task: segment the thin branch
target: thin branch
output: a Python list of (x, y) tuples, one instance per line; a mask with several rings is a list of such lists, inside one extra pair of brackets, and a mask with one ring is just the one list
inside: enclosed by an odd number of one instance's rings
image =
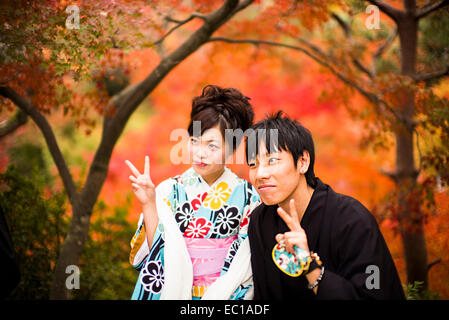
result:
[(247, 0), (239, 2), (239, 4), (235, 10), (234, 9), (233, 15), (238, 12), (241, 11), (247, 7), (255, 1), (253, 0)]
[[(412, 131), (413, 129), (411, 125), (410, 125), (396, 113), (396, 111), (383, 100), (378, 97), (374, 94), (367, 91), (357, 84), (349, 79), (339, 72), (331, 65), (326, 61), (316, 56), (308, 50), (304, 48), (292, 45), (270, 41), (263, 40), (247, 39), (233, 39), (221, 37), (213, 37), (206, 42), (221, 42), (243, 44), (252, 44), (256, 46), (263, 45), (267, 45), (281, 47), (291, 49), (302, 52), (308, 56), (321, 65), (328, 69), (338, 78), (346, 84), (352, 87), (364, 96), (371, 102), (375, 105), (378, 112), (385, 114), (384, 110), (385, 109), (389, 111), (396, 119), (398, 121), (404, 125), (408, 130)], [(379, 109), (378, 106), (382, 106), (384, 109)]]
[(449, 5), (449, 0), (443, 0), (427, 6), (426, 6), (422, 8), (416, 13), (415, 18), (416, 19), (418, 20), (439, 9)]
[(67, 165), (58, 145), (52, 129), (46, 119), (35, 107), (29, 100), (19, 95), (16, 91), (9, 87), (4, 86), (0, 86), (0, 94), (10, 100), (33, 120), (37, 125), (41, 131), (45, 139), (50, 152), (61, 176), (67, 193), (71, 203), (73, 204), (77, 193), (76, 187)]
[(380, 0), (366, 0), (370, 3), (376, 6), (383, 12), (395, 21), (398, 22), (398, 21), (400, 17), (403, 13), (402, 11), (397, 9), (390, 5)]
[(12, 117), (4, 122), (4, 124), (0, 124), (0, 138), (2, 138), (10, 134), (22, 126), (27, 122), (28, 118), (25, 112), (20, 109), (12, 116)]
[(115, 115), (106, 121), (105, 126), (105, 133), (111, 141), (116, 141), (119, 137), (123, 128), (131, 115), (140, 104), (170, 71), (206, 42), (215, 31), (232, 17), (235, 11), (239, 6), (239, 1), (235, 0), (226, 0), (224, 4), (214, 12), (207, 14), (207, 18), (203, 25), (192, 34), (180, 45), (160, 62), (148, 75), (145, 79), (122, 90), (118, 96), (114, 96), (111, 100), (108, 107), (115, 109), (116, 111)]
[[(351, 46), (354, 46), (354, 42), (352, 36), (352, 32), (350, 27), (340, 16), (335, 13), (332, 13), (332, 16), (337, 22), (343, 30), (343, 31)], [(375, 78), (374, 77), (373, 73), (361, 63), (361, 61), (351, 53), (350, 53), (352, 60), (353, 64), (362, 72), (366, 74), (371, 79)]]
[(391, 33), (382, 45), (380, 46), (379, 47), (373, 55), (373, 58), (379, 58), (385, 51), (393, 42), (393, 40), (397, 37), (398, 33), (398, 29), (397, 26), (396, 26), (392, 33)]
[(443, 260), (440, 258), (438, 258), (434, 260), (427, 265), (427, 271), (428, 273), (430, 269), (435, 265), (441, 262)]
[(153, 45), (157, 45), (163, 42), (169, 35), (182, 26), (189, 22), (195, 18), (199, 18), (206, 21), (207, 17), (206, 16), (199, 13), (192, 13), (189, 17), (183, 20), (180, 20), (174, 19), (170, 17), (169, 16), (165, 17), (165, 20), (176, 23), (176, 24), (177, 25), (172, 28), (160, 38), (160, 39), (153, 43)]
[(449, 75), (449, 66), (447, 66), (443, 69), (438, 71), (422, 74), (420, 74), (413, 76), (413, 79), (416, 81), (424, 81), (435, 80)]

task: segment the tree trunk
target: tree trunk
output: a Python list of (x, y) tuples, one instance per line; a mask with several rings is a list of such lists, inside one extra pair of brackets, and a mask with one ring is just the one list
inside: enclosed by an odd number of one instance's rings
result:
[[(417, 208), (418, 212), (413, 212), (409, 205), (411, 196), (410, 194), (417, 182), (417, 172), (415, 167), (414, 154), (413, 127), (413, 118), (415, 106), (414, 94), (411, 90), (407, 92), (402, 105), (400, 105), (398, 111), (400, 116), (406, 125), (400, 125), (395, 133), (396, 143), (396, 186), (398, 193), (399, 222), (405, 258), (407, 275), (407, 281), (412, 284), (416, 281), (420, 281), (424, 282), (423, 289), (427, 288), (427, 253), (424, 233), (422, 212)], [(415, 75), (415, 68), (417, 52), (417, 40), (418, 20), (414, 18), (416, 7), (415, 1), (405, 1), (405, 11), (398, 21), (398, 29), (400, 41), (401, 67), (401, 75), (412, 77)]]
[[(71, 291), (66, 285), (66, 280), (69, 275), (65, 273), (68, 266), (78, 264), (88, 236), (91, 214), (107, 175), (109, 162), (115, 145), (133, 112), (164, 78), (169, 72), (207, 41), (213, 33), (236, 13), (251, 4), (253, 0), (248, 0), (240, 2), (236, 0), (227, 0), (220, 8), (204, 17), (205, 23), (173, 52), (161, 61), (157, 67), (144, 80), (137, 84), (129, 86), (111, 100), (109, 107), (117, 109), (114, 117), (104, 117), (103, 132), (100, 145), (96, 153), (83, 189), (72, 198), (72, 219), (68, 233), (60, 252), (56, 266), (50, 295), (50, 299), (70, 299)], [(82, 274), (79, 281), (82, 287)]]

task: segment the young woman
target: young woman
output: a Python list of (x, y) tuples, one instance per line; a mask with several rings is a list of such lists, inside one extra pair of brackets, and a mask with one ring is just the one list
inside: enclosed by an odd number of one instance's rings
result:
[(132, 173), (130, 177), (134, 193), (141, 203), (143, 211), (139, 221), (137, 230), (131, 242), (130, 262), (140, 273), (131, 299), (251, 299), (253, 295), (252, 277), (249, 244), (247, 237), (247, 227), (252, 210), (260, 204), (260, 197), (250, 183), (236, 176), (225, 164), (242, 140), (242, 136), (237, 136), (232, 142), (225, 138), (225, 129), (245, 131), (252, 125), (254, 114), (248, 98), (235, 89), (208, 85), (203, 90), (201, 96), (193, 98), (190, 123), (188, 128), (189, 136), (188, 148), (192, 167), (180, 175), (164, 180), (156, 189), (151, 180), (149, 158), (145, 157), (145, 166), (143, 175), (128, 161), (126, 162)]

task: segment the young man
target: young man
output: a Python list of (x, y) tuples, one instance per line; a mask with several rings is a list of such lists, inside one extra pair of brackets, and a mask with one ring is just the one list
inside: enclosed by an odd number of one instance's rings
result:
[(248, 138), (246, 147), (250, 181), (256, 188), (263, 203), (252, 212), (249, 228), (249, 235), (255, 299), (405, 299), (403, 289), (390, 253), (374, 218), (368, 210), (358, 201), (348, 196), (338, 194), (314, 175), (314, 165), (315, 157), (313, 140), (309, 131), (297, 122), (279, 112), (257, 123), (251, 128), (255, 131)]

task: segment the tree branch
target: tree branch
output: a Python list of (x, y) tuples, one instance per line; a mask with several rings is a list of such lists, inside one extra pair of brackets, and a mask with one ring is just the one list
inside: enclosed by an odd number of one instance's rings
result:
[(435, 80), (445, 76), (448, 76), (449, 74), (449, 66), (447, 66), (442, 70), (423, 74), (419, 74), (412, 77), (416, 81), (424, 81)]
[[(394, 109), (376, 95), (364, 89), (353, 81), (344, 76), (343, 74), (338, 71), (330, 64), (326, 61), (316, 56), (308, 50), (304, 48), (287, 44), (264, 40), (246, 39), (232, 39), (221, 37), (213, 37), (206, 42), (221, 42), (243, 44), (252, 44), (256, 46), (263, 45), (267, 45), (281, 47), (291, 49), (302, 52), (327, 69), (343, 82), (356, 90), (374, 104), (377, 112), (385, 114), (385, 109), (389, 111), (393, 116), (409, 130), (413, 130), (412, 126), (410, 125), (396, 113)], [(385, 108), (380, 110), (379, 106)]]
[(65, 188), (71, 203), (73, 204), (77, 193), (76, 187), (67, 165), (58, 145), (52, 129), (46, 119), (35, 107), (29, 100), (19, 95), (16, 91), (9, 87), (4, 86), (0, 86), (0, 94), (10, 100), (33, 120), (37, 125), (41, 131), (45, 139), (47, 145), (60, 174)]
[(0, 125), (0, 138), (2, 138), (13, 132), (23, 125), (27, 122), (28, 118), (25, 112), (20, 109), (14, 114), (15, 115), (6, 121), (5, 121), (3, 125)]
[(172, 69), (194, 52), (209, 39), (212, 34), (224, 23), (229, 20), (239, 7), (239, 0), (227, 0), (222, 6), (215, 11), (208, 14), (203, 25), (191, 35), (176, 49), (162, 60), (145, 79), (124, 89), (119, 95), (112, 98), (109, 107), (117, 110), (113, 118), (107, 121), (105, 128), (105, 134), (111, 134), (114, 141), (119, 137), (127, 121), (136, 108)]
[(427, 265), (427, 271), (428, 273), (430, 269), (435, 265), (441, 262), (442, 261), (441, 258), (438, 258), (434, 260)]
[(379, 58), (392, 43), (398, 34), (398, 30), (397, 25), (391, 34), (390, 34), (383, 44), (379, 46), (379, 47), (373, 55), (373, 58)]
[[(352, 36), (352, 32), (350, 26), (339, 16), (335, 13), (332, 13), (332, 16), (337, 22), (343, 30), (343, 31), (351, 46), (353, 46), (354, 42)], [(350, 52), (353, 64), (362, 72), (366, 74), (371, 79), (375, 78), (374, 77), (373, 73), (361, 63), (361, 61)]]
[(176, 23), (176, 26), (173, 27), (158, 40), (153, 43), (153, 45), (157, 45), (161, 43), (173, 32), (185, 24), (189, 22), (195, 18), (199, 18), (203, 20), (207, 20), (207, 16), (203, 15), (199, 13), (192, 13), (189, 17), (183, 20), (180, 20), (174, 19), (168, 16), (164, 19), (170, 22)]
[(380, 0), (366, 0), (370, 3), (378, 7), (381, 11), (387, 15), (395, 21), (398, 22), (399, 19), (403, 12), (384, 2)]
[(449, 5), (449, 0), (443, 0), (441, 1), (440, 1), (424, 7), (422, 8), (416, 13), (415, 18), (416, 19), (418, 20), (439, 9)]

